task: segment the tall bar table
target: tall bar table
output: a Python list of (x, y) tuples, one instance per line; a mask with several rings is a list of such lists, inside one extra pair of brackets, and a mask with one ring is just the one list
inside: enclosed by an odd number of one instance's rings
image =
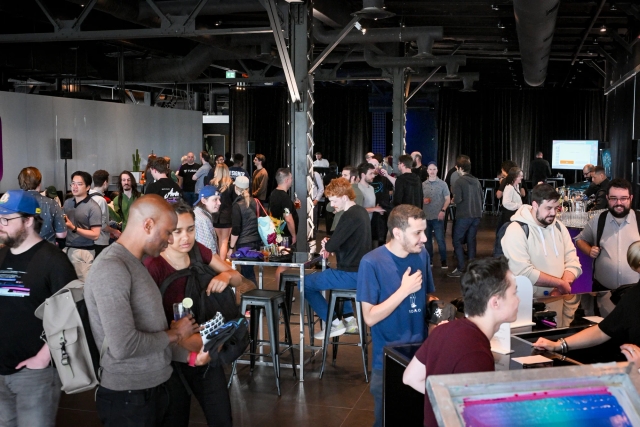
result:
[(299, 375), (300, 381), (304, 381), (304, 310), (305, 312), (304, 295), (305, 269), (310, 267), (318, 262), (322, 261), (322, 270), (326, 270), (326, 259), (319, 254), (303, 252), (293, 252), (290, 260), (282, 261), (240, 260), (232, 260), (232, 268), (236, 269), (236, 267), (244, 265), (249, 266), (259, 266), (258, 285), (259, 290), (263, 288), (263, 271), (264, 267), (275, 267), (300, 268), (300, 333)]

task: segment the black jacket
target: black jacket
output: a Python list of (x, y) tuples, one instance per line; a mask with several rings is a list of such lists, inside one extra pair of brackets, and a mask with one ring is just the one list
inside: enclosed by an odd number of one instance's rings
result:
[(396, 180), (392, 203), (395, 207), (401, 204), (408, 204), (413, 205), (419, 208), (423, 208), (422, 181), (418, 175), (413, 173), (405, 173), (398, 176)]

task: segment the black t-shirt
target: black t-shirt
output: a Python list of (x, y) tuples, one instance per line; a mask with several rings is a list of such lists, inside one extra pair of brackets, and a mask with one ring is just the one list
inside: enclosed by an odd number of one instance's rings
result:
[(73, 266), (64, 253), (54, 245), (43, 240), (23, 253), (15, 255), (6, 249), (0, 250), (0, 254), (6, 251), (6, 256), (0, 267), (0, 346), (0, 375), (10, 375), (16, 373), (15, 367), (21, 362), (36, 355), (45, 343), (40, 338), (43, 329), (42, 322), (33, 313), (45, 300), (77, 277)]
[(422, 182), (426, 181), (429, 177), (428, 173), (427, 166), (423, 165), (420, 166), (415, 168), (412, 168), (412, 172), (416, 174), (420, 177), (421, 181)]
[(234, 182), (236, 178), (240, 176), (248, 176), (248, 174), (246, 170), (241, 167), (239, 167), (233, 166), (229, 168), (230, 177), (231, 177)]
[(637, 308), (640, 307), (640, 285), (636, 285), (624, 293), (616, 307), (598, 326), (604, 333), (620, 344), (625, 343), (629, 343), (640, 346), (640, 310)]
[(192, 179), (193, 176), (202, 165), (195, 163), (193, 165), (185, 164), (180, 167), (178, 174), (182, 179), (183, 191), (188, 192), (195, 192), (195, 183), (197, 182)]
[[(289, 212), (292, 214), (296, 232), (297, 234), (298, 224), (298, 214), (288, 193), (282, 190), (276, 189), (270, 194), (269, 205), (271, 215), (275, 218), (284, 220), (284, 209), (288, 208)], [(287, 226), (285, 224), (283, 231), (283, 235), (287, 236), (291, 236)]]
[(361, 260), (364, 255), (371, 251), (371, 244), (372, 242), (370, 220), (366, 209), (358, 205), (353, 205), (347, 211), (343, 213), (337, 226), (331, 238), (326, 245), (327, 251), (336, 253), (337, 261), (337, 269), (350, 272), (357, 272)]
[(172, 203), (177, 203), (183, 196), (182, 190), (180, 188), (171, 178), (160, 178), (160, 179), (148, 185), (145, 190), (145, 194), (157, 194), (164, 198), (167, 202)]

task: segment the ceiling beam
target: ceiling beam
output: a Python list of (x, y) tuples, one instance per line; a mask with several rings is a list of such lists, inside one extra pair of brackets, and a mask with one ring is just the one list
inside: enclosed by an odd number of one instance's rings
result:
[(59, 31), (52, 33), (36, 33), (14, 34), (6, 34), (0, 35), (0, 43), (39, 43), (69, 41), (88, 41), (132, 39), (176, 37), (180, 38), (206, 36), (216, 36), (246, 34), (267, 34), (272, 32), (271, 28), (266, 27), (190, 30), (183, 26), (168, 29), (162, 28), (136, 29), (112, 30), (90, 31)]

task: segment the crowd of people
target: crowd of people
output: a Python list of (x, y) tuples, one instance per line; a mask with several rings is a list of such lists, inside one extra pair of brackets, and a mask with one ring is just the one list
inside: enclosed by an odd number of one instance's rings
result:
[[(47, 349), (39, 339), (43, 325), (32, 313), (43, 301), (77, 277), (85, 282), (85, 298), (95, 342), (107, 344), (95, 402), (101, 422), (107, 426), (138, 425), (188, 426), (191, 394), (199, 401), (209, 425), (222, 426), (233, 424), (224, 371), (220, 365), (207, 366), (211, 358), (203, 349), (197, 321), (191, 315), (175, 321), (172, 305), (184, 299), (187, 277), (172, 279), (174, 273), (189, 268), (195, 262), (206, 264), (216, 273), (206, 288), (209, 295), (233, 287), (238, 305), (242, 294), (256, 287), (254, 268), (243, 265), (240, 272), (231, 269), (228, 257), (241, 248), (256, 250), (262, 245), (257, 218), (267, 214), (284, 222), (283, 235), (295, 248), (300, 222), (289, 167), (272, 170), (276, 186), (269, 194), (269, 175), (264, 154), (254, 155), (252, 175), (244, 167), (244, 155), (214, 156), (206, 151), (186, 154), (178, 171), (172, 172), (169, 158), (150, 155), (143, 190), (130, 170), (119, 173), (116, 192), (109, 195), (109, 173), (104, 170), (71, 173), (70, 195), (59, 205), (48, 191), (41, 195), (42, 175), (36, 167), (23, 168), (18, 177), (20, 190), (9, 190), (0, 200), (0, 268), (6, 280), (0, 283), (0, 318), (23, 325), (19, 332), (6, 327), (1, 336), (14, 345), (0, 347), (0, 426), (14, 425), (18, 418), (22, 425), (53, 426), (61, 387)], [(390, 345), (425, 342), (405, 372), (404, 381), (424, 394), (427, 375), (494, 370), (489, 341), (502, 323), (514, 321), (519, 303), (514, 276), (525, 276), (532, 282), (535, 297), (549, 297), (547, 307), (557, 312), (557, 326), (569, 326), (581, 300), (570, 292), (573, 281), (583, 273), (576, 248), (595, 260), (594, 286), (609, 291), (640, 280), (640, 220), (632, 209), (631, 184), (623, 179), (606, 180), (597, 166), (585, 165), (585, 178), (592, 178), (595, 206), (608, 209), (591, 220), (574, 244), (566, 227), (556, 218), (561, 196), (545, 181), (551, 172), (540, 153), (532, 164), (531, 175), (537, 184), (526, 194), (523, 171), (513, 161), (504, 161), (497, 195), (504, 205), (495, 240), (505, 257), (476, 259), (476, 238), (484, 206), (482, 185), (472, 173), (470, 157), (461, 154), (444, 180), (439, 177), (436, 161), (423, 164), (420, 152), (388, 158), (368, 152), (363, 162), (334, 171), (318, 151), (314, 166), (328, 169), (324, 177), (314, 172), (312, 193), (314, 216), (326, 218), (326, 236), (318, 244), (323, 257), (335, 256), (335, 266), (305, 279), (305, 297), (333, 337), (360, 330), (350, 301), (337, 313), (329, 313), (323, 290), (354, 288), (373, 341), (373, 361), (370, 390), (375, 402), (375, 426), (382, 423), (383, 347)], [(636, 326), (620, 327), (634, 317), (633, 305), (640, 295), (634, 288), (618, 307), (605, 294), (592, 303), (606, 319), (601, 325), (559, 343), (540, 339), (536, 347), (557, 350), (590, 346), (614, 337), (625, 340), (624, 352), (631, 361), (640, 358)], [(455, 266), (447, 275), (460, 278), (466, 317), (441, 326), (429, 325), (428, 303), (436, 299), (432, 270), (436, 240), (440, 268), (447, 270), (446, 220), (453, 220), (452, 237)], [(436, 425), (429, 399), (425, 397), (425, 425)], [(314, 338), (325, 339), (323, 329)]]

